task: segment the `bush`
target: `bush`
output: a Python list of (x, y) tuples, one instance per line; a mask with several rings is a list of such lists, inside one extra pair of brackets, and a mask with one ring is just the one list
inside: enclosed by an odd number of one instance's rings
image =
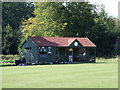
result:
[(9, 63), (7, 62), (11, 63), (15, 63), (15, 61), (13, 60), (3, 60), (2, 63)]
[(98, 58), (97, 56), (96, 61), (97, 62), (112, 62), (113, 63), (114, 62), (118, 62), (119, 59), (117, 55), (116, 58), (111, 58), (107, 59), (103, 58)]
[(19, 55), (0, 55), (2, 61), (3, 60), (14, 60), (19, 59)]
[(19, 55), (0, 55), (0, 65), (10, 65), (16, 62), (14, 61), (18, 59), (19, 59)]

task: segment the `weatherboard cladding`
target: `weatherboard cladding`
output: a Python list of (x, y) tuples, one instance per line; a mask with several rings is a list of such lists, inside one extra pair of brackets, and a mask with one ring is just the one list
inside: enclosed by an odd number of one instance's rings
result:
[(71, 43), (77, 39), (83, 46), (84, 47), (96, 47), (96, 45), (91, 42), (88, 38), (84, 38), (72, 37), (30, 37), (32, 36), (28, 37), (36, 44), (39, 46), (47, 46), (60, 47), (68, 47)]

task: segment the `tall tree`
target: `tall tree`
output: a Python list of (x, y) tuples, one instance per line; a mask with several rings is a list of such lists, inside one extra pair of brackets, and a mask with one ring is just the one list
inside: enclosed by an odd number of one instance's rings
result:
[(116, 34), (119, 32), (115, 32), (118, 30), (117, 27), (118, 26), (115, 21), (113, 17), (107, 15), (107, 12), (106, 14), (105, 9), (103, 5), (102, 5), (100, 9), (98, 10), (100, 10), (98, 14), (96, 15), (99, 17), (95, 18), (95, 23), (96, 23), (94, 27), (89, 36), (90, 37), (94, 39), (92, 40), (96, 43), (97, 47), (97, 55), (100, 56), (106, 56), (110, 57), (110, 56), (114, 55), (115, 51), (114, 50), (114, 46), (116, 42), (116, 40), (118, 35)]
[(34, 13), (35, 17), (33, 18), (29, 18), (29, 19), (24, 21), (23, 24), (23, 28), (25, 28), (21, 31), (25, 33), (26, 33), (26, 38), (29, 34), (29, 36), (60, 36), (62, 31), (63, 31), (65, 26), (66, 26), (67, 23), (62, 21), (64, 13), (65, 12), (60, 9), (65, 6), (62, 5), (62, 3), (46, 2), (41, 2), (39, 3), (35, 3), (35, 8)]
[(92, 28), (95, 24), (94, 18), (95, 19), (97, 14), (95, 10), (96, 8), (96, 6), (91, 4), (87, 2), (68, 2), (67, 4), (66, 2), (66, 5), (65, 9), (67, 14), (66, 13), (66, 17), (67, 21), (66, 19), (68, 25), (67, 26), (65, 29), (67, 29), (64, 31), (67, 31), (63, 34), (66, 36), (76, 36), (76, 33), (79, 32), (79, 36), (86, 37), (84, 36), (88, 36), (89, 32), (93, 29)]
[[(1, 44), (4, 44), (2, 45), (2, 49), (5, 55), (6, 54), (14, 54), (17, 52), (15, 51), (17, 50), (13, 49), (14, 48), (17, 48), (16, 42), (19, 41), (16, 39), (18, 38), (14, 36), (16, 36), (14, 32), (13, 31), (12, 27), (8, 24), (3, 30), (3, 36), (5, 36), (1, 39), (5, 41)], [(12, 47), (14, 47), (12, 49), (11, 47)], [(11, 43), (11, 41), (12, 41), (12, 42)]]
[(77, 32), (80, 32), (81, 37), (82, 36), (86, 36), (88, 32), (94, 24), (94, 19), (96, 15), (94, 8), (95, 8), (94, 5), (83, 2), (85, 3), (81, 3), (77, 2), (66, 3), (66, 5), (65, 5), (62, 3), (57, 3), (51, 2), (53, 3), (47, 2), (45, 3), (41, 2), (43, 3), (39, 2), (41, 3), (35, 3), (35, 9), (34, 13), (35, 17), (33, 18), (29, 18), (29, 19), (24, 21), (23, 24), (23, 32), (26, 33), (26, 38), (28, 35), (33, 36), (75, 36)]
[[(22, 32), (19, 32), (19, 28), (21, 24), (22, 20), (27, 19), (29, 19), (27, 18), (33, 16), (32, 11), (33, 13), (34, 8), (33, 3), (19, 2), (3, 2), (2, 5), (2, 29), (3, 27), (2, 34), (2, 47), (3, 45), (2, 52), (4, 54), (18, 54), (18, 51), (17, 51), (19, 43), (20, 43), (20, 37), (22, 36), (17, 36), (22, 34), (18, 34), (18, 32), (20, 33)], [(13, 36), (10, 36), (11, 35)]]
[(12, 26), (13, 29), (18, 29), (20, 24), (21, 24), (21, 20), (24, 18), (26, 18), (27, 20), (27, 18), (32, 16), (32, 13), (34, 9), (34, 7), (32, 3), (20, 2), (3, 2), (2, 5), (2, 27), (4, 27), (8, 25), (9, 23), (11, 27)]

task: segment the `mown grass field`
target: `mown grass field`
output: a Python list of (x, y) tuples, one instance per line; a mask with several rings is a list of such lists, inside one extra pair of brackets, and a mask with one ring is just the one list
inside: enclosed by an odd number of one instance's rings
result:
[(118, 88), (118, 64), (116, 63), (107, 63), (103, 62), (105, 63), (92, 63), (76, 64), (72, 64), (54, 65), (45, 65), (27, 66), (16, 66), (6, 67), (2, 67), (2, 88)]

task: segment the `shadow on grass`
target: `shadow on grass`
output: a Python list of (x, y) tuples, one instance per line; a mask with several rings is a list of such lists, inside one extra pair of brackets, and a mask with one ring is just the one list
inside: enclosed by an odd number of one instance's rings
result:
[(96, 62), (96, 64), (104, 64), (109, 63), (111, 62)]
[[(93, 63), (89, 62), (85, 63), (87, 62), (73, 62), (75, 63), (65, 64), (51, 64), (54, 65), (64, 65), (77, 64), (108, 64), (113, 62), (99, 62)], [(0, 67), (8, 67), (13, 66), (15, 65), (0, 65)], [(29, 66), (36, 66), (34, 65), (26, 65)], [(50, 64), (44, 64), (47, 65), (52, 65)]]
[(70, 63), (73, 64), (106, 64), (111, 62), (81, 62), (83, 63), (79, 62), (77, 63)]
[(0, 67), (5, 67), (12, 66), (14, 65), (0, 65)]

